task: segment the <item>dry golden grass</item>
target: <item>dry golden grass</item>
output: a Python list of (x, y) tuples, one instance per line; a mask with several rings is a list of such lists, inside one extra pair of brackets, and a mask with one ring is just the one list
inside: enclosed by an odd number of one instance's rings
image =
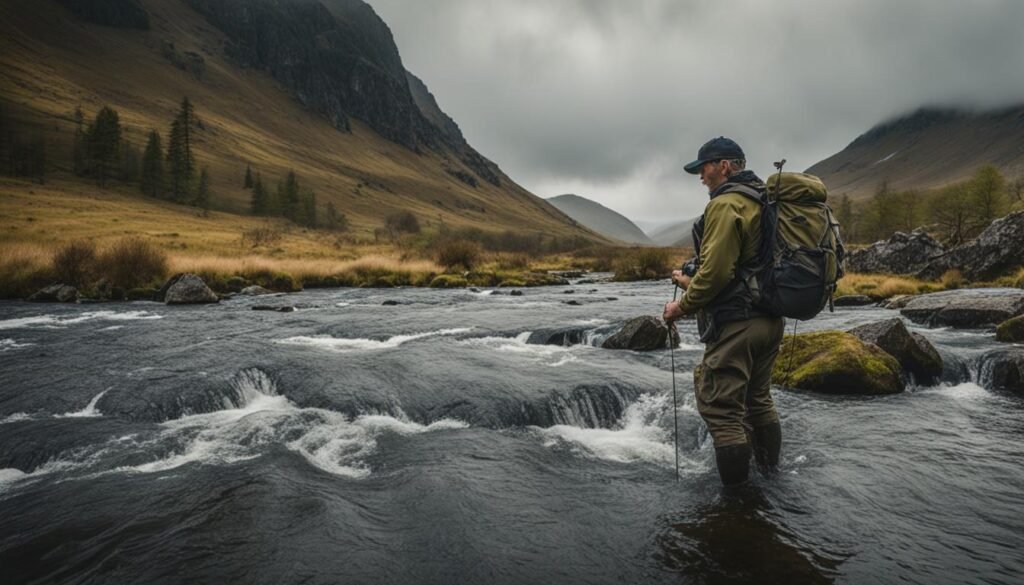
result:
[(401, 261), (397, 258), (387, 256), (373, 255), (353, 260), (278, 258), (256, 255), (233, 257), (211, 256), (191, 256), (180, 254), (173, 254), (170, 258), (171, 273), (186, 272), (222, 275), (226, 277), (235, 276), (247, 276), (268, 273), (286, 273), (303, 282), (322, 279), (327, 277), (364, 272), (379, 272), (440, 273), (443, 269), (433, 262), (428, 260)]
[(865, 295), (878, 299), (888, 298), (896, 295), (917, 294), (936, 291), (945, 289), (945, 284), (938, 282), (924, 281), (910, 277), (881, 274), (868, 274), (848, 273), (839, 281), (836, 296), (853, 295)]

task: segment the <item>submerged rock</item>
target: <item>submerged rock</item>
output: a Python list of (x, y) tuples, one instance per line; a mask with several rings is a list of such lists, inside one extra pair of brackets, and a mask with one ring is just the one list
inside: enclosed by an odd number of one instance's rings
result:
[(852, 334), (839, 331), (824, 331), (785, 337), (775, 364), (772, 379), (773, 383), (789, 388), (808, 390), (830, 394), (854, 394), (879, 395), (899, 393), (904, 389), (900, 365), (896, 359), (874, 344), (867, 343)]
[(543, 329), (532, 332), (525, 343), (535, 345), (549, 345), (564, 346), (584, 344), (589, 329), (584, 327), (577, 327), (575, 328), (561, 328)]
[(835, 306), (861, 306), (874, 304), (876, 302), (871, 297), (864, 295), (846, 295), (835, 298), (833, 302)]
[(1024, 232), (1024, 211), (1019, 211), (994, 221), (979, 235), (973, 240), (955, 248), (943, 256), (934, 260), (918, 273), (919, 278), (936, 279), (949, 269), (957, 269), (969, 280), (983, 280), (995, 278), (1009, 271), (1024, 265), (1024, 240), (1021, 236)]
[(158, 294), (162, 293), (162, 300), (167, 304), (194, 304), (215, 303), (219, 302), (219, 298), (215, 292), (210, 289), (200, 277), (194, 274), (186, 273), (174, 277), (166, 283)]
[(1024, 342), (1024, 315), (1012, 318), (1001, 323), (997, 326), (996, 333), (997, 340), (1003, 342), (1017, 343)]
[(1024, 393), (1024, 347), (1010, 347), (996, 349), (985, 353), (979, 361), (979, 384), (985, 388), (1001, 390), (1007, 390), (1019, 393)]
[[(630, 320), (621, 329), (606, 340), (601, 347), (605, 349), (625, 349), (641, 351), (648, 351), (667, 348), (667, 336), (670, 330), (663, 321), (652, 316), (642, 316)], [(679, 347), (679, 333), (672, 329), (673, 339), (673, 347)]]
[(389, 299), (382, 302), (382, 306), (396, 306), (400, 304), (399, 301), (393, 299)]
[(853, 328), (848, 332), (866, 342), (874, 344), (898, 360), (903, 369), (913, 376), (918, 383), (930, 385), (941, 379), (944, 371), (942, 358), (936, 349), (924, 336), (908, 330), (901, 319), (894, 318), (886, 320)]
[(883, 273), (908, 274), (917, 272), (924, 268), (930, 260), (945, 253), (947, 249), (923, 230), (919, 228), (910, 233), (896, 232), (887, 240), (878, 241), (867, 247), (850, 251), (846, 258), (846, 267), (848, 271), (862, 273)]
[(917, 296), (915, 295), (896, 295), (886, 300), (881, 302), (880, 305), (882, 308), (894, 310), (895, 309), (902, 309)]
[(74, 302), (78, 300), (78, 292), (76, 288), (72, 286), (58, 283), (43, 288), (26, 299), (33, 302)]
[(284, 306), (262, 305), (254, 305), (250, 310), (259, 311), (264, 311), (287, 312), (294, 312), (297, 308), (293, 306)]
[(261, 286), (257, 285), (252, 285), (241, 289), (238, 293), (239, 295), (250, 296), (258, 296), (270, 294), (274, 294), (274, 292)]
[(995, 325), (1024, 313), (1024, 290), (1005, 288), (1007, 289), (969, 289), (940, 292), (916, 296), (901, 310), (901, 314), (912, 321), (930, 326), (949, 326), (957, 328), (977, 328)]

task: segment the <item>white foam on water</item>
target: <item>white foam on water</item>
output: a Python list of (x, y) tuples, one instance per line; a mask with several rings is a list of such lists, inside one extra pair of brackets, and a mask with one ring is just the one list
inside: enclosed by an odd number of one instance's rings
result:
[(339, 302), (334, 305), (337, 307), (347, 307), (352, 305), (352, 303), (348, 302)]
[(24, 412), (17, 412), (0, 419), (0, 424), (4, 424), (11, 423), (28, 420), (32, 420), (32, 415)]
[(99, 329), (98, 331), (112, 331), (121, 329), (125, 326), (121, 325), (115, 325)]
[(339, 338), (324, 336), (313, 337), (299, 336), (279, 340), (278, 343), (313, 347), (338, 352), (391, 349), (396, 348), (407, 342), (431, 337), (448, 336), (469, 332), (473, 328), (454, 328), (415, 334), (393, 336), (383, 341), (360, 338)]
[(94, 417), (101, 417), (102, 413), (96, 408), (98, 402), (109, 389), (109, 388), (95, 395), (84, 408), (78, 411), (70, 412), (55, 416), (58, 418), (71, 418)]
[(573, 325), (592, 326), (602, 325), (610, 323), (610, 321), (606, 319), (596, 318), (591, 318), (589, 319), (577, 319), (569, 321), (569, 324)]
[(34, 327), (51, 328), (62, 328), (70, 325), (92, 320), (107, 320), (120, 321), (139, 320), (162, 319), (163, 316), (144, 311), (128, 311), (124, 312), (108, 311), (93, 311), (74, 316), (62, 316), (47, 314), (35, 316), (4, 320), (0, 321), (0, 330), (7, 329), (18, 329)]
[(993, 397), (992, 393), (984, 388), (973, 382), (966, 382), (954, 385), (950, 385), (945, 383), (923, 389), (919, 392), (926, 393), (937, 393), (959, 400), (972, 401), (988, 399)]
[(0, 352), (3, 352), (22, 348), (34, 345), (36, 344), (26, 342), (22, 343), (10, 338), (6, 338), (4, 339), (0, 339)]
[[(568, 425), (557, 425), (547, 428), (535, 427), (544, 440), (544, 445), (548, 447), (568, 445), (572, 451), (586, 457), (621, 463), (646, 462), (671, 468), (674, 464), (674, 449), (671, 435), (656, 424), (667, 407), (671, 408), (670, 399), (665, 395), (645, 395), (626, 409), (619, 424), (614, 429), (600, 429), (584, 428)], [(700, 463), (684, 458), (681, 453), (680, 471), (695, 471), (700, 469)]]
[(481, 348), (521, 356), (530, 361), (551, 367), (559, 367), (579, 360), (577, 353), (593, 348), (585, 344), (569, 346), (534, 344), (527, 343), (532, 332), (527, 331), (519, 334), (515, 338), (503, 337), (486, 337), (466, 339), (458, 342), (462, 345)]

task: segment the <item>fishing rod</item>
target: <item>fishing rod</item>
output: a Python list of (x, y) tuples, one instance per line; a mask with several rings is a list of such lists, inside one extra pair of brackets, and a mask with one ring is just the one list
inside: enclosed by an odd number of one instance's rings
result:
[[(674, 429), (674, 434), (675, 475), (678, 483), (680, 481), (679, 466), (678, 431), (678, 410), (674, 356), (674, 342), (673, 335), (676, 331), (675, 320), (668, 326), (668, 343), (670, 351), (672, 378), (673, 413)], [(675, 302), (679, 289), (679, 285), (674, 283), (673, 302)]]

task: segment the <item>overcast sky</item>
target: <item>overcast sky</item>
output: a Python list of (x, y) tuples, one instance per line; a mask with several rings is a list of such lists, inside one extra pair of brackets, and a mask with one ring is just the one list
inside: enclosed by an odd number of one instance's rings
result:
[(570, 192), (593, 199), (637, 221), (665, 221), (699, 214), (707, 200), (702, 185), (681, 170), (705, 140), (720, 134), (736, 139), (747, 153), (749, 167), (764, 176), (770, 173), (772, 161), (785, 156), (792, 170), (801, 170), (838, 151), (877, 122), (927, 104), (989, 107), (1024, 101), (1024, 1), (1018, 0), (481, 0), (367, 0), (392, 30), (406, 67), (426, 82), (440, 105), (459, 124), (468, 141), (522, 185), (543, 198)]

